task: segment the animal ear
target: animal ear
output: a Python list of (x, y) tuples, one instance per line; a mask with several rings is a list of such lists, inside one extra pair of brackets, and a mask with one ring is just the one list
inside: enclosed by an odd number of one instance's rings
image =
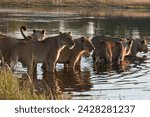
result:
[(145, 42), (145, 40), (142, 40), (141, 43), (144, 44)]
[(68, 32), (69, 35), (73, 34), (71, 33), (73, 32)]
[(28, 36), (28, 38), (32, 39), (32, 36)]
[(60, 35), (63, 33), (60, 31), (59, 34)]
[(91, 37), (87, 37), (88, 41), (90, 38)]
[(86, 41), (85, 40), (85, 38), (83, 37), (81, 37), (82, 42)]
[(42, 30), (43, 35), (45, 32), (45, 30)]
[(128, 43), (130, 45), (134, 42), (131, 40), (129, 40)]
[(37, 32), (35, 31), (37, 30), (33, 29), (33, 33)]
[(122, 37), (120, 40), (119, 38), (119, 41), (123, 41)]

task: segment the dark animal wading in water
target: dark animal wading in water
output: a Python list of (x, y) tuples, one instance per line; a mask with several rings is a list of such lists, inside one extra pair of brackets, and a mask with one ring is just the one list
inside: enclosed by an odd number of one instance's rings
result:
[[(139, 52), (142, 52), (147, 53), (148, 52), (147, 41), (146, 39), (135, 39), (127, 38), (128, 41), (133, 41), (133, 42), (130, 53), (128, 54), (131, 56), (137, 56), (135, 55)], [(97, 42), (100, 40), (111, 41), (115, 42), (119, 41), (121, 41), (119, 40), (123, 38), (116, 37), (102, 36), (96, 36), (92, 38), (92, 42), (96, 43)]]
[(119, 40), (115, 40), (115, 42), (112, 38), (112, 40), (109, 39), (105, 40), (104, 38), (104, 40), (97, 38), (93, 38), (92, 40), (93, 46), (94, 44), (95, 49), (92, 56), (93, 56), (94, 63), (115, 63), (119, 64), (124, 60), (125, 56), (130, 54), (131, 49), (133, 41), (132, 40), (128, 40), (123, 38)]
[(44, 63), (46, 66), (46, 70), (50, 72), (54, 72), (55, 68), (55, 65), (58, 58), (61, 50), (66, 46), (70, 47), (74, 46), (74, 42), (72, 39), (72, 35), (71, 37), (70, 32), (68, 33), (61, 33), (60, 31), (60, 34), (58, 36), (50, 37), (47, 38), (42, 41), (37, 41), (21, 42), (15, 45), (12, 50), (11, 53), (11, 60), (9, 66), (10, 64), (11, 68), (15, 68), (14, 67), (18, 61), (19, 59), (20, 61), (20, 62), (27, 66), (28, 72), (30, 76), (32, 76), (35, 69), (36, 64), (39, 63)]
[(19, 39), (11, 37), (6, 35), (0, 34), (0, 60), (2, 60), (2, 64), (7, 63), (8, 63), (8, 62), (10, 58), (10, 51), (14, 45), (20, 42), (25, 42), (23, 41), (27, 42), (25, 41), (30, 41), (34, 39), (41, 40), (43, 39), (45, 35), (45, 31), (44, 30), (40, 31), (41, 30), (35, 30), (34, 28), (33, 32), (34, 33), (29, 36), (25, 36), (25, 33), (24, 35), (23, 30), (26, 30), (26, 27), (25, 26), (21, 26), (20, 29), (20, 30), (24, 37), (24, 39)]
[(132, 56), (136, 56), (138, 52), (142, 52), (147, 53), (148, 51), (147, 40), (143, 39), (133, 39), (132, 38), (133, 42), (131, 50), (131, 53), (128, 55)]
[(60, 55), (57, 61), (57, 63), (63, 63), (65, 67), (67, 67), (71, 69), (74, 69), (76, 64), (78, 63), (78, 65), (80, 65), (80, 61), (82, 56), (84, 52), (88, 52), (89, 54), (93, 49), (94, 51), (94, 47), (93, 45), (88, 38), (82, 37), (81, 38), (75, 39), (74, 38), (75, 46), (71, 49), (70, 49), (67, 47), (66, 47), (63, 49), (62, 50), (60, 53)]

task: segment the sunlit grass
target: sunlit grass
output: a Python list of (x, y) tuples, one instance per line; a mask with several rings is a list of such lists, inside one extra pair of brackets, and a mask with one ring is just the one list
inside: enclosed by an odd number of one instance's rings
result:
[(51, 99), (51, 95), (46, 95), (46, 93), (45, 92), (41, 93), (40, 94), (35, 91), (34, 86), (31, 81), (25, 82), (27, 83), (20, 84), (20, 81), (16, 78), (15, 77), (10, 71), (4, 69), (0, 69), (0, 99), (3, 100), (47, 100)]

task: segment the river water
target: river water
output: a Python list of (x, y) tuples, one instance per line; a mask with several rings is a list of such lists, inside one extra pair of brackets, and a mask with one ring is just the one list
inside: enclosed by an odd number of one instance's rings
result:
[[(28, 35), (32, 33), (32, 29), (46, 29), (46, 36), (52, 36), (58, 34), (59, 31), (71, 31), (74, 39), (83, 36), (88, 36), (92, 38), (93, 36), (103, 34), (103, 35), (127, 37), (138, 38), (142, 39), (143, 38), (147, 39), (148, 43), (148, 47), (150, 47), (149, 43), (150, 35), (150, 11), (145, 9), (141, 10), (131, 10), (127, 9), (123, 10), (119, 9), (104, 9), (70, 8), (18, 8), (0, 8), (0, 32), (13, 37), (22, 38), (22, 36), (18, 28), (23, 25), (27, 26), (26, 34)], [(62, 94), (66, 96), (70, 99), (91, 99), (102, 100), (115, 99), (115, 100), (119, 99), (123, 100), (134, 99), (142, 100), (140, 99), (150, 99), (150, 52), (146, 53), (138, 53), (138, 59), (131, 61), (125, 61), (125, 64), (122, 66), (100, 66), (94, 67), (93, 62), (91, 57), (87, 58), (82, 57), (81, 65), (81, 69), (77, 69), (76, 71), (64, 70), (62, 64), (57, 64), (56, 69), (56, 73), (51, 76), (44, 74), (41, 68), (41, 64), (38, 64), (37, 71), (37, 79), (34, 80), (35, 88), (38, 92), (47, 91), (49, 88), (53, 92)], [(26, 71), (26, 68), (22, 68), (21, 64), (19, 62), (16, 68), (16, 73), (19, 77), (23, 77), (23, 75)]]

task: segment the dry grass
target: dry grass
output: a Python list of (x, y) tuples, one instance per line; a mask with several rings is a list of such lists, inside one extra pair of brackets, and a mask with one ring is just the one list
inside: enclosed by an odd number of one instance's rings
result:
[(33, 84), (30, 82), (26, 82), (25, 84), (21, 84), (21, 86), (19, 80), (16, 78), (15, 78), (13, 74), (7, 70), (3, 69), (0, 69), (0, 100), (46, 100), (51, 99), (51, 96), (47, 96), (45, 93), (37, 94), (35, 91)]
[(100, 1), (105, 4), (110, 4), (114, 5), (112, 4), (117, 5), (130, 5), (131, 4), (135, 5), (138, 4), (136, 5), (142, 4), (146, 4), (150, 3), (150, 1), (148, 0), (98, 0), (96, 1)]
[(42, 1), (36, 0), (10, 0), (12, 1), (8, 0), (0, 0), (0, 4), (17, 4), (21, 3), (33, 5), (39, 4), (52, 5), (67, 6), (128, 6), (128, 5), (132, 7), (133, 6), (137, 5), (138, 6), (148, 6), (150, 4), (150, 0), (40, 0)]

